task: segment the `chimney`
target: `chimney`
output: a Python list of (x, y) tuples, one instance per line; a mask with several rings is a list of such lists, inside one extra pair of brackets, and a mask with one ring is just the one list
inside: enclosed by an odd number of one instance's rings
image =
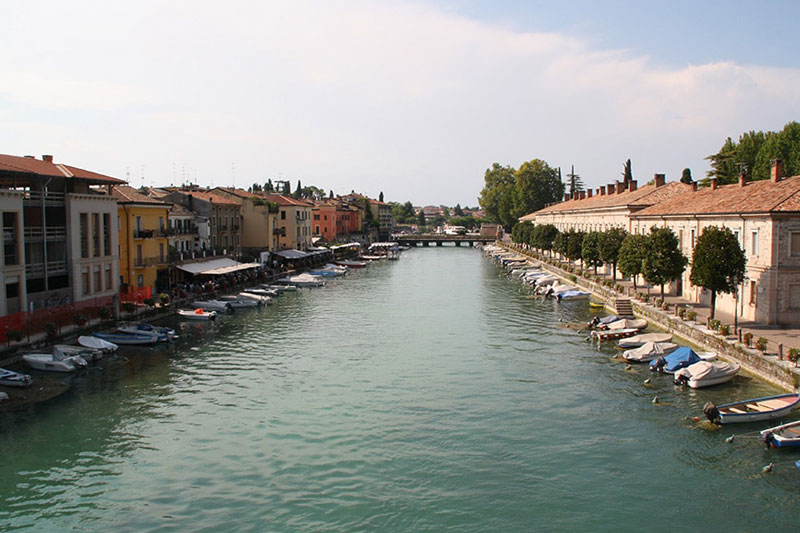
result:
[(582, 200), (586, 198), (586, 191), (580, 191), (579, 194), (579, 199)]
[(53, 163), (53, 156), (51, 155), (42, 155), (42, 161), (46, 162), (47, 163)]
[(782, 179), (783, 168), (781, 159), (773, 159), (771, 162), (771, 180), (776, 183)]
[(663, 186), (665, 183), (665, 174), (661, 174), (657, 173), (654, 175), (654, 179), (655, 187), (657, 188)]
[(625, 190), (625, 184), (626, 183), (617, 181), (616, 184), (616, 193), (619, 194), (623, 193)]
[(570, 194), (566, 193), (564, 195), (564, 201), (566, 202), (570, 200)]
[(711, 178), (710, 181), (710, 186), (711, 190), (716, 190), (717, 188), (717, 178)]
[(747, 182), (747, 178), (745, 172), (741, 172), (739, 176), (739, 181), (740, 187), (744, 187), (745, 186)]
[(31, 155), (25, 155), (24, 158), (35, 159), (35, 156)]
[(695, 181), (693, 181), (691, 185), (692, 185), (692, 191), (695, 192), (697, 191), (697, 182)]
[(600, 186), (598, 190), (598, 195), (602, 195), (601, 196), (606, 194), (606, 187), (604, 186)]
[(629, 191), (632, 192), (636, 191), (638, 186), (637, 180), (631, 180), (629, 183)]
[(590, 188), (587, 192), (587, 196), (588, 198), (592, 198), (593, 194), (593, 190), (591, 189)]

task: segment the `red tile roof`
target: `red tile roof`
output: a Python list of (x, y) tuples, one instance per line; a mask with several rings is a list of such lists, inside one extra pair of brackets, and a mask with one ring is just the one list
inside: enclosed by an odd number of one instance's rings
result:
[(193, 197), (198, 198), (210, 203), (217, 204), (221, 204), (235, 206), (240, 206), (242, 202), (238, 202), (225, 197), (212, 191), (202, 190), (181, 190), (180, 192), (186, 195), (191, 194)]
[(800, 211), (800, 175), (778, 181), (764, 180), (749, 182), (742, 187), (739, 183), (719, 186), (714, 191), (709, 187), (700, 188), (694, 192), (690, 190), (660, 202), (636, 213), (636, 216), (663, 215), (678, 215), (779, 212)]
[(118, 203), (124, 203), (147, 204), (157, 206), (170, 207), (170, 204), (149, 197), (141, 193), (134, 188), (127, 185), (116, 185), (112, 187), (112, 196), (118, 199)]
[(280, 205), (288, 206), (288, 205), (304, 207), (313, 207), (312, 203), (301, 200), (298, 200), (284, 195), (278, 194), (266, 194), (265, 197), (268, 201), (276, 203)]
[(219, 190), (234, 196), (241, 198), (253, 198), (260, 197), (259, 195), (243, 189), (222, 187), (217, 187), (211, 191)]
[(30, 157), (23, 157), (0, 154), (0, 171), (18, 172), (35, 174), (41, 176), (49, 176), (63, 178), (75, 178), (84, 179), (96, 184), (122, 184), (126, 181), (68, 165), (40, 160)]

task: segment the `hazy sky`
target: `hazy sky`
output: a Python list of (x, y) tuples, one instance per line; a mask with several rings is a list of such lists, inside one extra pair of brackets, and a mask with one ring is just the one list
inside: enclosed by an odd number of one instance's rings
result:
[(725, 138), (750, 130), (775, 130), (800, 117), (800, 65), (793, 30), (800, 17), (800, 2), (674, 1), (521, 1), (493, 2), (442, 0), (428, 2), (370, 1), (81, 2), (29, 1), (6, 4), (0, 42), (0, 154), (53, 154), (58, 161), (147, 184), (247, 185), (281, 178), (345, 194), (352, 189), (375, 197), (383, 190), (387, 201), (474, 206), (483, 185), (483, 171), (495, 161), (514, 166), (537, 157), (566, 172), (572, 164), (590, 188), (619, 179), (625, 159), (631, 158), (634, 177), (644, 184), (658, 171), (675, 181), (686, 166), (700, 179), (708, 168), (705, 156), (717, 152)]

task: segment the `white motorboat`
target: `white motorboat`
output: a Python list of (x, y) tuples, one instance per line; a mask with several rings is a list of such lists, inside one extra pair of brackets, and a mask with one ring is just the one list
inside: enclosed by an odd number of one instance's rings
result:
[(263, 284), (260, 286), (267, 290), (275, 290), (279, 293), (286, 292), (295, 292), (299, 289), (296, 285), (286, 284), (273, 285), (269, 284)]
[(254, 308), (264, 304), (263, 303), (260, 298), (257, 300), (250, 298), (242, 298), (237, 295), (227, 295), (223, 296), (220, 296), (220, 300), (230, 305), (233, 310), (239, 309)]
[(345, 260), (334, 261), (334, 264), (351, 268), (366, 268), (367, 263), (363, 261)]
[(101, 359), (105, 353), (100, 350), (88, 348), (78, 345), (79, 346), (73, 345), (58, 344), (54, 346), (66, 356), (73, 356), (78, 355), (88, 361), (95, 361)]
[(80, 336), (78, 339), (78, 343), (86, 348), (100, 350), (106, 353), (114, 352), (118, 349), (118, 345), (112, 343), (94, 336)]
[(201, 308), (199, 308), (192, 310), (184, 310), (180, 309), (175, 312), (182, 318), (190, 320), (207, 321), (215, 319), (217, 314), (215, 311), (206, 311)]
[(48, 354), (39, 353), (37, 354), (26, 354), (22, 356), (26, 364), (32, 368), (37, 370), (70, 373), (87, 366), (87, 362), (79, 355), (67, 356), (55, 347), (52, 353)]
[(279, 295), (279, 291), (275, 289), (268, 289), (257, 287), (253, 287), (251, 288), (247, 288), (243, 290), (243, 292), (251, 294), (273, 298)]
[(279, 279), (278, 282), (290, 285), (294, 285), (300, 287), (317, 287), (322, 286), (326, 283), (319, 277), (304, 273), (302, 274), (300, 274)]
[(577, 300), (587, 299), (591, 296), (591, 292), (576, 289), (574, 290), (569, 290), (560, 292), (556, 294), (556, 298), (560, 301)]
[(272, 303), (272, 298), (267, 295), (258, 294), (251, 292), (247, 291), (243, 291), (238, 294), (237, 298), (241, 300), (252, 300), (256, 302), (261, 305), (268, 305)]
[(660, 343), (669, 343), (672, 339), (672, 334), (666, 333), (645, 333), (624, 339), (619, 341), (618, 346), (625, 349), (640, 347), (649, 342)]
[(0, 369), (0, 385), (11, 387), (27, 387), (31, 385), (33, 381), (30, 375), (1, 368)]
[(119, 345), (152, 345), (159, 342), (157, 336), (150, 334), (144, 334), (120, 332), (95, 332), (94, 336), (111, 343)]
[(208, 310), (216, 311), (222, 313), (230, 312), (232, 310), (232, 306), (227, 302), (222, 301), (218, 300), (199, 300), (189, 304), (196, 308), (200, 308)]
[(599, 329), (616, 330), (627, 329), (631, 329), (631, 328), (640, 330), (645, 328), (647, 325), (647, 321), (643, 319), (625, 319), (623, 318), (608, 324), (603, 328), (597, 328)]
[(678, 348), (677, 344), (669, 342), (655, 342), (649, 341), (639, 347), (627, 350), (622, 354), (623, 358), (631, 362), (637, 362), (641, 363), (648, 362), (660, 356), (666, 355), (674, 351)]
[(705, 360), (693, 364), (685, 368), (677, 370), (674, 375), (674, 383), (678, 385), (685, 384), (692, 388), (699, 388), (711, 386), (724, 383), (733, 379), (740, 369), (739, 363), (731, 363), (719, 361), (705, 361)]
[(158, 342), (164, 342), (175, 339), (176, 334), (175, 330), (167, 327), (154, 326), (145, 322), (139, 323), (124, 323), (119, 325), (117, 329), (121, 332), (126, 333), (144, 335), (150, 335), (156, 337)]

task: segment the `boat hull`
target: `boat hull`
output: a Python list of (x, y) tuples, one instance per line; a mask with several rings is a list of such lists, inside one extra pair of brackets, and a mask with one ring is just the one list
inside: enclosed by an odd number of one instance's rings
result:
[(95, 336), (103, 340), (119, 345), (152, 345), (158, 343), (158, 336), (152, 335), (144, 335), (124, 333), (94, 333)]
[[(760, 398), (725, 404), (716, 408), (719, 414), (718, 419), (720, 424), (740, 423), (759, 422), (784, 417), (800, 405), (800, 394), (794, 393)], [(782, 406), (769, 410), (748, 412), (746, 409), (747, 405), (776, 400), (783, 399)], [(732, 408), (742, 412), (732, 412)]]

